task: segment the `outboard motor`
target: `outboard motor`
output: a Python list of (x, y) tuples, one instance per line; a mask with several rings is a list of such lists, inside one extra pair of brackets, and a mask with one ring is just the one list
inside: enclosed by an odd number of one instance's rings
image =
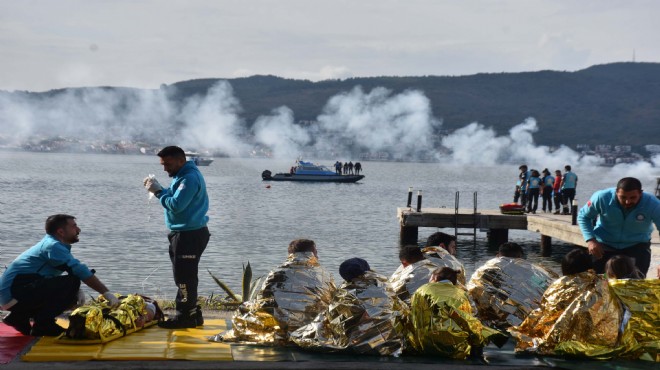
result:
[(262, 180), (267, 180), (271, 179), (272, 175), (271, 171), (267, 170), (264, 170), (262, 173)]

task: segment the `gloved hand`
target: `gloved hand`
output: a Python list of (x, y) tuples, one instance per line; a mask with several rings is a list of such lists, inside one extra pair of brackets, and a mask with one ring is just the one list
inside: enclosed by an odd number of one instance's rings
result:
[(154, 194), (158, 192), (163, 190), (163, 187), (161, 186), (156, 178), (149, 176), (144, 179), (143, 184), (144, 182), (144, 187), (150, 192)]
[(76, 304), (77, 306), (81, 306), (85, 304), (86, 298), (86, 297), (81, 288), (78, 292), (77, 296), (77, 300)]
[(118, 298), (112, 293), (109, 291), (102, 294), (102, 295), (106, 300), (111, 308), (115, 308), (120, 305), (118, 304), (120, 303)]

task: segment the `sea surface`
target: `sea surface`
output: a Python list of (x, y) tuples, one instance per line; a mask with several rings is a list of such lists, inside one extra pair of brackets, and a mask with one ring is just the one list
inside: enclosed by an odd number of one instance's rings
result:
[[(422, 207), (454, 207), (456, 191), (460, 191), (460, 208), (472, 208), (473, 193), (478, 192), (478, 210), (495, 209), (502, 203), (511, 202), (519, 164), (478, 167), (436, 163), (363, 162), (365, 179), (355, 184), (263, 182), (260, 175), (266, 168), (275, 173), (289, 170), (292, 160), (218, 158), (209, 167), (200, 167), (206, 179), (210, 199), (209, 226), (212, 237), (200, 263), (200, 296), (225, 295), (210, 276), (209, 272), (227, 283), (236, 293), (240, 293), (242, 266), (250, 262), (255, 277), (263, 275), (286, 259), (288, 242), (299, 237), (316, 240), (321, 263), (339, 279), (338, 266), (345, 258), (364, 257), (374, 270), (389, 276), (398, 266), (399, 228), (395, 210), (406, 205), (408, 187), (415, 189), (412, 204), (416, 206), (417, 190), (423, 190)], [(80, 241), (72, 246), (73, 255), (97, 271), (97, 275), (111, 290), (125, 294), (139, 293), (155, 297), (174, 298), (175, 288), (172, 277), (162, 206), (154, 199), (150, 200), (141, 182), (149, 174), (154, 174), (165, 187), (170, 181), (161, 167), (157, 156), (41, 153), (0, 151), (0, 271), (24, 250), (38, 242), (44, 235), (44, 221), (49, 214), (62, 213), (74, 215), (81, 230)], [(581, 206), (595, 190), (615, 185), (619, 177), (636, 175), (601, 167), (573, 168), (579, 177), (577, 198)], [(523, 245), (528, 259), (557, 270), (562, 256), (573, 247), (554, 239), (552, 257), (540, 257), (540, 234), (524, 231), (510, 231), (509, 238)], [(496, 249), (487, 245), (485, 232), (478, 232), (476, 247), (470, 236), (459, 236), (458, 257), (464, 263), (468, 273), (496, 254)], [(650, 191), (655, 188), (655, 175), (641, 172), (638, 176)], [(435, 230), (453, 233), (454, 229), (419, 228), (420, 243)], [(543, 169), (545, 165), (530, 163), (531, 168)], [(330, 166), (335, 160), (317, 161)]]

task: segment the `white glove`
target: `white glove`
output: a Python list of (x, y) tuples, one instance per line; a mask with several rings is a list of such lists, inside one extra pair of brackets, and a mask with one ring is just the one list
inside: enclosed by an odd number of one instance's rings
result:
[(158, 192), (163, 190), (163, 187), (161, 186), (156, 178), (151, 176), (149, 176), (144, 179), (143, 184), (144, 182), (144, 187), (150, 192), (154, 194)]
[(85, 304), (86, 298), (85, 293), (84, 293), (81, 288), (78, 292), (77, 296), (77, 300), (76, 304), (77, 306), (81, 306)]
[(111, 308), (115, 308), (120, 305), (118, 304), (120, 303), (118, 298), (112, 293), (109, 291), (102, 294), (102, 295), (106, 300)]

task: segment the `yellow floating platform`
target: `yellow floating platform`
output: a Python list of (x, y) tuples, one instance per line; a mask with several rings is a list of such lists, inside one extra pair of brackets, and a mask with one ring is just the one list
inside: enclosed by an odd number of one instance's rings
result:
[[(43, 337), (22, 357), (23, 361), (31, 362), (54, 361), (123, 360), (189, 360), (212, 361), (233, 361), (230, 344), (211, 342), (206, 339), (228, 328), (224, 319), (207, 320), (204, 326), (199, 328), (168, 330), (157, 327), (146, 328), (131, 334), (106, 343), (85, 345), (75, 345), (59, 343), (57, 337)], [(68, 322), (57, 322), (63, 326), (67, 326)]]

